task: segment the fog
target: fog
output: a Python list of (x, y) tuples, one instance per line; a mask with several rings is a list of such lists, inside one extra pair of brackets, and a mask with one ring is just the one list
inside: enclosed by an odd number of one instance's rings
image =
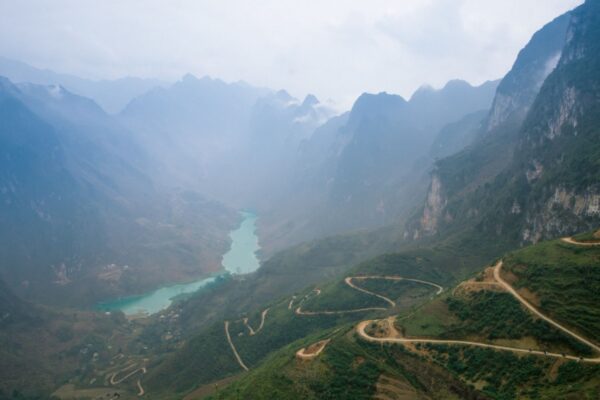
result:
[(91, 78), (115, 78), (128, 75), (173, 80), (188, 72), (201, 76), (206, 74), (230, 81), (245, 80), (255, 85), (286, 89), (299, 98), (312, 92), (324, 101), (335, 101), (340, 109), (347, 108), (360, 93), (386, 91), (398, 93), (406, 97), (424, 82), (440, 88), (448, 79), (461, 78), (476, 84), (501, 77), (509, 68), (516, 55), (535, 30), (556, 16), (579, 4), (581, 0), (547, 0), (542, 8), (537, 0), (482, 1), (478, 0), (331, 1), (287, 1), (265, 0), (257, 2), (235, 1), (78, 1), (70, 0), (5, 2), (0, 2), (0, 54), (41, 67)]

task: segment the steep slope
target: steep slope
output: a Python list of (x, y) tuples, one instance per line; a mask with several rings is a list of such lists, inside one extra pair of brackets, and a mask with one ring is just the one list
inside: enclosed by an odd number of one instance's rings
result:
[[(169, 281), (186, 279), (219, 269), (221, 254), (227, 249), (226, 234), (236, 217), (234, 213), (191, 192), (167, 192), (158, 186), (143, 172), (147, 165), (147, 158), (127, 139), (127, 133), (91, 101), (74, 95), (59, 87), (47, 87), (25, 84), (18, 87), (3, 78), (0, 96), (2, 103), (0, 133), (2, 160), (0, 179), (2, 189), (1, 236), (6, 246), (2, 247), (2, 277), (20, 294), (48, 302), (89, 304), (101, 298), (139, 291)], [(160, 266), (168, 262), (174, 268), (167, 271)]]
[[(525, 154), (533, 161), (533, 153), (526, 153), (529, 134), (526, 128), (542, 103), (555, 104), (555, 111), (561, 110), (562, 96), (556, 100), (546, 88), (555, 77), (562, 74), (562, 59), (554, 71), (543, 70), (544, 83), (540, 82), (539, 66), (549, 66), (548, 61), (556, 57), (555, 49), (565, 45), (566, 30), (565, 23), (571, 20), (571, 13), (554, 21), (541, 30), (555, 34), (538, 34), (521, 54), (510, 76), (520, 76), (531, 84), (519, 86), (540, 89), (536, 99), (519, 95), (517, 86), (512, 87), (515, 98), (529, 98), (530, 104), (525, 101), (504, 115), (505, 119), (501, 124), (488, 130), (489, 118), (478, 133), (481, 137), (460, 154), (440, 162), (438, 180), (429, 196), (429, 207), (443, 211), (418, 221), (423, 223), (438, 219), (430, 232), (437, 231), (437, 235), (423, 237), (422, 233), (426, 231), (421, 224), (414, 250), (406, 247), (398, 254), (382, 258), (391, 262), (378, 262), (374, 260), (356, 269), (368, 276), (406, 276), (447, 285), (462, 276), (471, 274), (478, 262), (480, 267), (511, 248), (517, 247), (522, 242), (503, 229), (494, 230), (501, 224), (509, 225), (514, 222), (497, 208), (506, 194), (515, 195), (510, 183), (512, 177), (526, 176)], [(430, 343), (413, 348), (415, 352), (428, 353), (424, 360), (410, 356), (411, 361), (402, 364), (401, 371), (409, 366), (437, 364), (468, 385), (482, 381), (470, 395), (475, 397), (510, 398), (519, 392), (527, 395), (542, 382), (549, 380), (556, 384), (543, 395), (551, 398), (555, 393), (564, 394), (571, 392), (588, 397), (597, 389), (597, 368), (593, 366), (578, 367), (571, 363), (561, 367), (552, 363), (564, 352), (577, 359), (581, 355), (590, 359), (590, 348), (558, 326), (576, 326), (577, 321), (562, 321), (553, 324), (533, 313), (510, 293), (496, 293), (497, 282), (489, 282), (490, 293), (464, 293), (462, 286), (455, 291), (459, 297), (450, 307), (444, 299), (454, 297), (454, 291), (446, 292), (418, 317), (423, 319), (412, 324), (413, 329), (429, 330), (429, 336), (447, 335), (449, 341), (465, 342), (466, 349), (447, 348)], [(315, 374), (311, 374), (299, 385), (292, 384), (303, 365), (294, 360), (294, 351), (289, 347), (255, 367), (256, 348), (251, 346), (250, 371), (240, 382), (221, 394), (223, 398), (234, 396), (244, 389), (244, 394), (258, 393), (258, 398), (274, 389), (282, 398), (298, 396), (298, 392), (310, 398), (329, 395), (327, 391), (329, 380), (319, 385)], [(298, 314), (316, 318), (346, 309), (385, 313), (381, 297), (366, 299), (357, 297), (369, 292), (378, 293), (397, 304), (401, 301), (394, 289), (386, 284), (371, 282), (356, 293), (343, 284), (344, 280), (339, 277), (336, 284), (319, 284), (316, 297), (305, 292), (298, 293), (296, 300), (309, 295)], [(594, 5), (586, 5), (574, 12), (569, 30), (575, 32), (572, 37), (577, 39), (579, 30), (593, 32), (589, 24), (593, 22)], [(332, 340), (313, 362), (331, 379), (351, 380), (343, 367), (332, 372), (326, 349), (336, 342), (334, 334)], [(348, 388), (348, 395), (362, 396), (376, 394), (377, 373), (358, 388)], [(572, 302), (577, 303), (577, 295), (589, 296), (590, 292), (580, 288), (582, 276), (567, 278), (574, 285), (561, 289), (573, 296)], [(331, 334), (316, 330), (304, 334), (315, 334), (311, 338), (297, 343), (296, 350), (326, 338)], [(497, 341), (496, 350), (503, 349), (509, 353), (498, 353), (492, 348), (468, 348), (469, 343), (480, 343), (485, 340)], [(597, 71), (592, 57), (582, 57), (580, 67), (584, 72)], [(589, 168), (568, 178), (576, 182), (582, 177), (593, 176), (597, 169)], [(528, 347), (514, 351), (516, 345), (542, 346), (526, 358), (520, 358), (517, 354), (528, 353)], [(373, 328), (368, 335), (390, 334), (393, 330), (382, 325)], [(244, 345), (252, 342), (233, 336), (231, 341), (238, 344), (238, 353), (244, 353)], [(488, 318), (500, 314), (503, 322), (509, 321), (514, 332)], [(389, 102), (391, 109), (405, 107), (406, 102), (393, 97)], [(598, 305), (581, 300), (588, 313), (595, 316)], [(594, 100), (589, 101), (582, 115), (595, 116)], [(449, 319), (441, 323), (427, 319), (439, 311)], [(501, 159), (503, 154), (495, 152), (517, 149), (514, 159)], [(350, 359), (356, 363), (367, 357), (356, 348)], [(193, 382), (194, 371), (181, 372), (188, 383)], [(593, 159), (594, 145), (583, 139), (579, 142), (587, 144), (592, 153), (583, 160)], [(563, 257), (574, 260), (582, 249), (575, 249)], [(567, 137), (566, 142), (577, 143), (581, 137), (580, 133)], [(539, 123), (552, 121), (553, 112), (537, 119)], [(428, 395), (427, 389), (417, 385), (411, 388), (422, 395)], [(589, 270), (575, 267), (572, 274), (590, 274)], [(561, 56), (572, 53), (569, 49), (575, 39), (570, 40)], [(382, 351), (378, 346), (372, 355), (381, 359)], [(489, 283), (484, 281), (481, 285), (474, 283), (473, 287), (486, 289)], [(534, 276), (549, 279), (557, 278), (537, 272)], [(586, 46), (576, 45), (580, 52), (587, 55)], [(225, 373), (232, 373), (236, 364), (234, 358), (230, 367)], [(593, 88), (599, 85), (589, 78), (586, 83)], [(450, 198), (442, 196), (448, 188), (452, 189)], [(533, 293), (538, 283), (532, 286), (522, 285)], [(453, 385), (449, 379), (440, 386), (447, 387)], [(567, 172), (561, 168), (562, 163), (557, 163), (556, 171)], [(596, 260), (592, 256), (586, 260), (595, 266)], [(207, 382), (208, 377), (204, 375), (197, 383)], [(576, 303), (564, 309), (577, 310)], [(586, 224), (593, 224), (593, 218), (587, 218)], [(507, 269), (513, 266), (507, 256)], [(546, 40), (558, 40), (549, 46)], [(493, 217), (495, 224), (485, 225)], [(340, 127), (333, 125), (333, 129), (340, 133)], [(407, 354), (400, 350), (393, 350), (394, 353)], [(279, 300), (283, 309), (286, 300)], [(267, 318), (264, 330), (270, 325)], [(321, 329), (335, 329), (329, 325)], [(387, 107), (377, 107), (385, 112)], [(580, 374), (571, 373), (575, 368)], [(476, 168), (475, 174), (468, 168)], [(347, 124), (353, 119), (350, 114)], [(476, 204), (479, 208), (471, 212)], [(346, 367), (346, 371), (357, 371)]]
[[(506, 255), (499, 276), (490, 268), (434, 298), (420, 307), (401, 313), (398, 317), (364, 322), (353, 328), (341, 326), (316, 333), (279, 350), (260, 365), (211, 398), (226, 399), (238, 396), (261, 399), (275, 392), (279, 398), (482, 398), (498, 399), (521, 398), (571, 398), (594, 399), (600, 389), (598, 354), (572, 335), (562, 330), (571, 328), (593, 340), (600, 304), (590, 294), (597, 285), (596, 277), (586, 282), (600, 266), (599, 247), (570, 244), (558, 240), (523, 249)], [(327, 344), (313, 357), (299, 357), (296, 350), (325, 339)], [(549, 315), (555, 326), (544, 320), (525, 306), (522, 302), (532, 302), (541, 315)], [(371, 289), (376, 293), (385, 293), (385, 285)], [(509, 292), (503, 285), (517, 288), (516, 295)], [(560, 299), (561, 309), (555, 309), (555, 299)], [(516, 299), (517, 294), (526, 300)]]
[(288, 165), (295, 156), (300, 142), (331, 115), (330, 110), (320, 104), (314, 96), (307, 96), (302, 103), (282, 90), (277, 92), (251, 86), (243, 82), (229, 83), (207, 77), (199, 79), (187, 74), (182, 80), (167, 88), (156, 89), (132, 101), (119, 116), (120, 120), (134, 132), (138, 144), (147, 151), (157, 163), (155, 174), (163, 181), (174, 186), (181, 185), (197, 188), (206, 195), (238, 208), (268, 209), (274, 205), (274, 198), (265, 196), (264, 192), (271, 192), (273, 196), (278, 196), (281, 184), (287, 177)]
[[(445, 244), (434, 247), (413, 249), (374, 258), (349, 269), (352, 258), (342, 249), (337, 250), (320, 247), (305, 255), (282, 254), (267, 262), (255, 276), (246, 277), (242, 280), (226, 282), (213, 292), (205, 292), (182, 303), (176, 311), (181, 317), (181, 325), (153, 326), (151, 343), (158, 343), (166, 331), (181, 330), (188, 337), (182, 347), (168, 356), (149, 373), (149, 390), (164, 393), (171, 391), (181, 393), (237, 373), (240, 368), (225, 334), (223, 322), (227, 320), (230, 339), (245, 367), (252, 369), (259, 367), (269, 353), (298, 339), (307, 336), (322, 336), (325, 330), (373, 316), (383, 316), (401, 310), (406, 310), (427, 300), (440, 290), (439, 285), (445, 287), (468, 271), (472, 271), (492, 258), (488, 249), (481, 246), (465, 249)], [(265, 310), (269, 310), (262, 329), (257, 335), (247, 335), (248, 329), (243, 323), (244, 317), (249, 317), (251, 325), (257, 327)], [(326, 263), (334, 259), (347, 262), (334, 269)], [(301, 282), (318, 282), (317, 287), (303, 288)], [(361, 279), (360, 276), (389, 277), (390, 279)], [(362, 291), (381, 294), (390, 301)], [(349, 276), (357, 279), (348, 281)]]
[[(410, 232), (411, 236), (417, 237), (438, 232), (445, 223), (450, 225), (458, 213), (458, 206), (471, 192), (491, 181), (502, 171), (509, 167), (513, 159), (514, 150), (521, 137), (521, 126), (547, 76), (551, 73), (558, 60), (566, 40), (567, 27), (572, 15), (568, 13), (551, 22), (538, 31), (519, 54), (510, 72), (504, 77), (499, 86), (491, 109), (473, 144), (464, 150), (436, 162), (425, 207), (418, 221)], [(461, 212), (467, 212), (473, 217), (478, 211), (461, 208)], [(457, 222), (455, 226), (461, 225)]]
[[(459, 120), (469, 113), (489, 108), (498, 82), (488, 82), (475, 88), (464, 81), (451, 81), (441, 89), (421, 88), (408, 102), (399, 96), (385, 93), (360, 95), (349, 113), (333, 120), (316, 131), (303, 145), (282, 200), (266, 212), (265, 220), (285, 220), (266, 232), (276, 238), (285, 237), (287, 245), (312, 238), (363, 228), (373, 228), (400, 221), (421, 199), (426, 187), (423, 182), (430, 164), (429, 150), (436, 136), (445, 125)], [(285, 208), (285, 204), (295, 204), (298, 198), (312, 206), (309, 214), (296, 209)], [(457, 142), (456, 147), (460, 149), (471, 140), (465, 138), (462, 144)], [(278, 242), (273, 247), (282, 248)]]
[(489, 113), (489, 110), (481, 110), (466, 115), (461, 119), (455, 122), (448, 124), (441, 129), (435, 138), (430, 150), (430, 156), (435, 159), (439, 159), (450, 156), (459, 152), (475, 141), (480, 133), (485, 120)]
[[(573, 12), (567, 35), (567, 41), (557, 66), (544, 82), (522, 126), (514, 131), (510, 147), (514, 149), (514, 156), (494, 179), (483, 185), (481, 180), (471, 180), (471, 176), (462, 173), (463, 169), (453, 170), (454, 160), (441, 161), (436, 176), (439, 180), (437, 201), (426, 209), (423, 230), (435, 231), (434, 216), (450, 222), (440, 224), (450, 230), (461, 225), (477, 225), (478, 230), (490, 237), (500, 237), (505, 241), (516, 244), (531, 242), (593, 228), (600, 220), (598, 181), (598, 89), (599, 85), (597, 43), (600, 36), (597, 5), (593, 2), (588, 2)], [(470, 152), (454, 157), (469, 161), (474, 168), (481, 162), (491, 162), (480, 155), (474, 155), (478, 151), (486, 152), (475, 145)], [(508, 147), (496, 145), (495, 152), (506, 151)], [(467, 186), (473, 190), (472, 194), (467, 193)]]

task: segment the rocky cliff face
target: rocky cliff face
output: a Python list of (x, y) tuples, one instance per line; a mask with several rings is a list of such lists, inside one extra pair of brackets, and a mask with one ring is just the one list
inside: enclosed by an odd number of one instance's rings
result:
[(521, 232), (521, 240), (526, 243), (535, 243), (545, 238), (558, 237), (597, 227), (593, 222), (600, 220), (600, 189), (590, 187), (578, 192), (562, 187), (557, 187), (554, 192), (539, 208), (535, 208), (527, 213), (524, 226)]
[(546, 78), (555, 68), (560, 58), (567, 34), (567, 28), (571, 17), (570, 12), (559, 17), (545, 26), (535, 34), (527, 45), (520, 53), (512, 69), (504, 78), (498, 88), (487, 122), (486, 131), (491, 132), (501, 127), (504, 122), (511, 118), (522, 121)]
[(535, 179), (528, 179), (531, 200), (526, 212), (521, 237), (524, 242), (535, 242), (541, 239), (571, 233), (578, 230), (594, 229), (600, 222), (600, 175), (598, 171), (598, 162), (600, 155), (600, 114), (600, 58), (598, 54), (600, 37), (600, 7), (597, 2), (588, 1), (574, 12), (567, 34), (567, 40), (562, 57), (555, 70), (546, 81), (523, 128), (524, 138), (519, 150), (521, 160), (536, 158)]
[[(444, 208), (446, 204), (446, 200), (442, 192), (442, 187), (440, 179), (438, 175), (434, 173), (432, 176), (431, 184), (429, 189), (425, 206), (420, 223), (422, 232), (425, 234), (437, 233), (438, 224)], [(417, 231), (414, 238), (418, 238), (419, 234)]]
[[(561, 17), (542, 29), (521, 53), (514, 68), (501, 83), (486, 127), (501, 135), (487, 134), (466, 152), (439, 162), (414, 236), (461, 229), (466, 226), (474, 227), (479, 234), (505, 238), (515, 244), (523, 244), (596, 228), (600, 221), (600, 117), (600, 7), (596, 2), (588, 2), (571, 13), (569, 29), (564, 26), (566, 16)], [(565, 38), (560, 60), (551, 62), (556, 66), (547, 74), (557, 43), (541, 45), (540, 38), (560, 38), (563, 33)], [(480, 172), (501, 158), (511, 158), (497, 173), (482, 179)], [(508, 96), (510, 84), (522, 80), (526, 75), (530, 78), (522, 93), (515, 90)], [(527, 111), (521, 123), (515, 126), (515, 115)], [(539, 93), (531, 101), (523, 103), (536, 87)], [(546, 75), (544, 83), (540, 86), (536, 79)], [(544, 57), (540, 56), (540, 47), (545, 50)]]

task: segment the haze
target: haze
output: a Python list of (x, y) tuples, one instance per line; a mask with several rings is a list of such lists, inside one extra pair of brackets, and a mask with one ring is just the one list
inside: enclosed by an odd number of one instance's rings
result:
[(244, 80), (254, 85), (286, 89), (299, 98), (310, 92), (324, 100), (333, 99), (341, 110), (349, 107), (360, 93), (385, 91), (398, 93), (406, 97), (425, 82), (439, 88), (448, 80), (458, 78), (477, 84), (501, 77), (510, 67), (518, 52), (537, 29), (556, 16), (580, 4), (581, 0), (547, 0), (542, 8), (536, 0), (482, 1), (478, 0), (332, 1), (284, 1), (268, 0), (256, 2), (236, 1), (219, 2), (186, 0), (169, 2), (153, 1), (4, 1), (0, 2), (0, 54), (40, 67), (90, 78), (116, 78), (124, 76), (155, 77), (173, 81), (188, 72), (201, 76), (206, 74), (230, 81)]

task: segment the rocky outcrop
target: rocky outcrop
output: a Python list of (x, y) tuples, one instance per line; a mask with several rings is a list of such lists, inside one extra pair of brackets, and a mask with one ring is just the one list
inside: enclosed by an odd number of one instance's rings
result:
[(563, 92), (563, 94), (555, 113), (548, 123), (548, 129), (546, 133), (546, 137), (552, 140), (553, 139), (561, 134), (562, 130), (567, 126), (576, 129), (577, 125), (577, 100), (578, 96), (574, 87), (567, 87)]
[(523, 243), (535, 243), (546, 238), (552, 238), (571, 234), (575, 232), (586, 231), (594, 229), (600, 224), (600, 188), (591, 188), (578, 192), (561, 187), (557, 187), (551, 197), (539, 207), (535, 207), (528, 211), (521, 237)]
[(440, 218), (444, 210), (447, 201), (443, 195), (442, 184), (438, 175), (434, 173), (432, 176), (432, 181), (427, 196), (425, 207), (421, 218), (420, 225), (421, 231), (426, 234), (432, 234), (437, 232)]

